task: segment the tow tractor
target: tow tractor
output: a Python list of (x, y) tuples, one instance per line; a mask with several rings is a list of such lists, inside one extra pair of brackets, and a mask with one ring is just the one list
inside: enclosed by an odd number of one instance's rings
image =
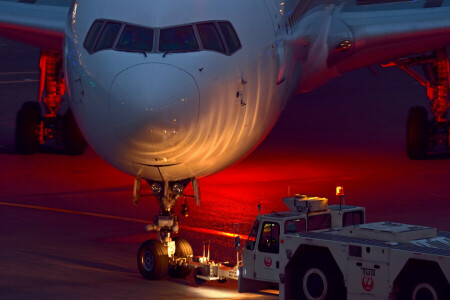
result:
[(229, 279), (238, 280), (238, 276), (239, 272), (238, 269), (242, 264), (241, 254), (240, 247), (240, 239), (238, 235), (235, 240), (235, 244), (237, 253), (237, 261), (236, 265), (230, 264), (229, 262), (217, 263), (211, 260), (210, 259), (210, 244), (208, 241), (208, 246), (207, 255), (205, 255), (205, 251), (206, 243), (203, 244), (203, 256), (195, 257), (188, 264), (189, 268), (194, 269), (194, 274), (193, 274), (195, 282), (199, 285), (202, 285), (209, 281), (217, 280), (220, 283), (225, 283)]
[(337, 187), (337, 195), (340, 200), (340, 205), (328, 205), (327, 198), (311, 197), (299, 195), (282, 199), (290, 211), (258, 215), (242, 250), (239, 235), (234, 242), (237, 253), (237, 264), (217, 263), (210, 260), (209, 253), (205, 256), (205, 245), (202, 257), (188, 257), (182, 260), (181, 267), (194, 271), (194, 279), (199, 285), (211, 280), (238, 279), (238, 292), (252, 292), (271, 288), (278, 285), (280, 299), (381, 299), (420, 300), (424, 299), (445, 300), (450, 298), (450, 233), (441, 231), (431, 227), (403, 224), (386, 221), (365, 224), (365, 207), (345, 205), (343, 187)]

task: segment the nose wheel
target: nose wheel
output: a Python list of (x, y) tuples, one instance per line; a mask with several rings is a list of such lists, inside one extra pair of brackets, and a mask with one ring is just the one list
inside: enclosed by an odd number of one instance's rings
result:
[(163, 243), (157, 240), (148, 240), (142, 244), (138, 252), (137, 262), (139, 270), (141, 274), (145, 279), (152, 280), (156, 280), (161, 279), (167, 274), (169, 267), (169, 261), (168, 257), (167, 248)]
[[(139, 249), (137, 259), (138, 267), (141, 274), (145, 279), (158, 280), (167, 275), (174, 278), (186, 278), (191, 272), (189, 265), (193, 258), (193, 249), (187, 240), (179, 237), (171, 237), (179, 232), (178, 218), (173, 212), (176, 202), (180, 197), (185, 199), (182, 210), (182, 215), (187, 216), (189, 210), (187, 206), (187, 202), (183, 193), (186, 186), (193, 180), (198, 190), (198, 183), (196, 179), (188, 179), (175, 182), (148, 182), (153, 193), (160, 205), (160, 212), (154, 219), (154, 223), (146, 226), (146, 231), (155, 231), (158, 235), (158, 240), (155, 239), (144, 242)], [(133, 203), (138, 204), (140, 198), (141, 179), (138, 175), (135, 181), (133, 193)]]

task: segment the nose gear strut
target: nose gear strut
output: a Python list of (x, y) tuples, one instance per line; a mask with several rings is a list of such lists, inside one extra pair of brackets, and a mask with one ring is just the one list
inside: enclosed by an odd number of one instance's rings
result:
[[(193, 251), (191, 245), (183, 238), (171, 236), (178, 234), (179, 228), (178, 218), (173, 211), (177, 200), (183, 197), (185, 201), (182, 207), (182, 214), (186, 217), (189, 210), (187, 206), (186, 196), (183, 192), (186, 186), (192, 181), (196, 201), (199, 205), (199, 193), (198, 182), (196, 178), (173, 182), (155, 182), (147, 181), (160, 206), (159, 213), (154, 219), (154, 223), (147, 225), (145, 230), (156, 232), (159, 239), (146, 240), (141, 246), (139, 250), (137, 259), (138, 267), (143, 277), (147, 279), (159, 279), (168, 274), (172, 277), (183, 278), (189, 275), (190, 271), (189, 264), (193, 258)], [(140, 194), (141, 184), (141, 178), (139, 173), (135, 180), (133, 191), (133, 202), (137, 204), (141, 196), (149, 196)]]

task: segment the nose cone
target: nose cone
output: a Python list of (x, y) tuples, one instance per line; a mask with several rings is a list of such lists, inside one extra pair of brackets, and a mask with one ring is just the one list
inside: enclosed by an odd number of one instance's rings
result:
[[(138, 151), (147, 157), (158, 161), (158, 157), (166, 160), (175, 149), (183, 146), (192, 135), (198, 122), (199, 110), (199, 93), (197, 85), (192, 75), (181, 69), (167, 64), (153, 63), (135, 65), (126, 69), (118, 74), (112, 84), (110, 94), (110, 113), (112, 124), (123, 143), (134, 151)], [(148, 156), (157, 155), (154, 157)]]

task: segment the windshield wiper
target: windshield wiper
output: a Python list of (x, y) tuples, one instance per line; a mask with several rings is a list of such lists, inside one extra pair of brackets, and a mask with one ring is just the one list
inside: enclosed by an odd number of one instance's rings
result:
[(147, 53), (145, 51), (139, 50), (123, 49), (118, 49), (116, 50), (127, 52), (139, 53), (145, 55), (143, 56), (147, 57)]

